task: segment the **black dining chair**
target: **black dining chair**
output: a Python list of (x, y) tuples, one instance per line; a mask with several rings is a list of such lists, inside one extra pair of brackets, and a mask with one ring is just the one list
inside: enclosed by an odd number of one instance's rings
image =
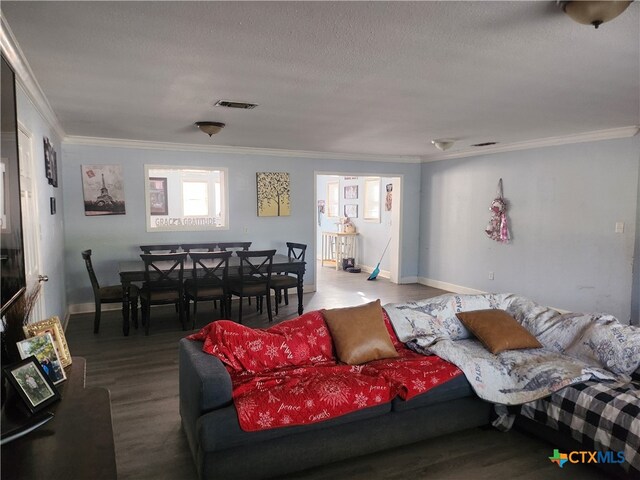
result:
[(227, 304), (228, 300), (228, 269), (229, 259), (233, 253), (231, 252), (191, 252), (189, 256), (193, 262), (192, 277), (186, 280), (184, 285), (185, 305), (187, 316), (187, 323), (190, 319), (190, 303), (193, 299), (194, 312), (193, 322), (191, 329), (195, 328), (197, 315), (197, 307), (198, 301), (214, 301), (214, 308), (216, 308), (215, 301), (219, 299), (220, 303), (221, 316), (224, 316), (229, 309)]
[[(234, 252), (239, 251), (248, 251), (252, 244), (252, 242), (218, 242), (218, 248), (222, 251), (230, 251)], [(247, 302), (250, 306), (251, 302), (251, 297), (247, 297)], [(259, 308), (259, 303), (257, 303), (257, 308)]]
[(184, 314), (184, 264), (187, 253), (170, 253), (168, 254), (140, 254), (145, 266), (144, 282), (140, 291), (140, 298), (142, 309), (142, 321), (145, 326), (145, 334), (149, 335), (150, 321), (150, 305), (176, 304), (179, 315), (179, 319), (183, 329), (185, 329)]
[[(83, 258), (89, 275), (93, 291), (95, 304), (94, 327), (94, 333), (99, 333), (101, 317), (101, 307), (102, 303), (123, 303), (123, 289), (122, 285), (100, 286), (92, 264), (92, 250), (89, 249), (81, 252)], [(137, 328), (138, 293), (138, 288), (133, 284), (129, 290), (131, 314), (133, 323)]]
[(177, 253), (180, 248), (180, 244), (160, 244), (158, 245), (144, 245), (140, 246), (141, 251), (145, 254), (173, 253)]
[[(276, 316), (278, 313), (278, 304), (282, 302), (283, 294), (284, 291), (284, 297), (285, 305), (289, 305), (288, 289), (293, 288), (297, 288), (299, 279), (298, 278), (298, 274), (294, 272), (284, 272), (281, 274), (273, 275), (271, 278), (271, 286), (270, 288), (274, 290), (275, 310)], [(294, 261), (304, 262), (307, 245), (305, 244), (291, 242), (287, 242), (289, 262)]]
[(186, 243), (180, 245), (180, 246), (184, 252), (189, 253), (193, 251), (206, 252), (214, 252), (218, 247), (218, 243)]
[[(255, 297), (259, 299), (265, 295), (267, 299), (267, 310), (269, 322), (273, 320), (272, 316), (270, 290), (270, 286), (273, 258), (276, 252), (275, 248), (274, 250), (248, 251), (237, 251), (236, 254), (240, 259), (240, 263), (237, 276), (229, 277), (229, 296), (234, 295), (239, 297), (239, 323), (242, 323), (242, 297)], [(262, 302), (260, 299), (259, 304), (260, 311), (262, 311), (261, 306)]]

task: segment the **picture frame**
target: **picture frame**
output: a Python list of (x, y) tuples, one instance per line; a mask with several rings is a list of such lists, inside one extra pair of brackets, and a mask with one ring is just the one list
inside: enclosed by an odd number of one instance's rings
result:
[(31, 356), (21, 361), (2, 368), (4, 373), (9, 382), (16, 391), (25, 405), (32, 414), (37, 412), (57, 401), (61, 398), (60, 394), (51, 380), (45, 372), (35, 356)]
[(82, 184), (85, 216), (126, 215), (124, 179), (123, 166), (117, 164), (115, 165), (81, 165)]
[(150, 215), (168, 215), (168, 202), (167, 179), (166, 177), (149, 177), (149, 195)]
[(53, 185), (53, 180), (54, 176), (53, 171), (53, 157), (52, 159), (53, 148), (48, 138), (49, 137), (43, 137), (44, 156), (45, 174), (49, 185)]
[(291, 212), (290, 174), (286, 172), (256, 172), (257, 198), (257, 216), (261, 217), (270, 216), (289, 216)]
[(358, 218), (358, 205), (356, 204), (345, 204), (344, 207), (344, 216), (350, 218)]
[(51, 165), (52, 177), (49, 182), (53, 187), (57, 188), (58, 186), (58, 178), (57, 157), (57, 153), (52, 147), (51, 152)]
[(31, 356), (35, 356), (45, 372), (52, 381), (54, 385), (61, 383), (67, 378), (61, 362), (52, 336), (48, 331), (41, 334), (30, 337), (17, 343), (18, 350), (22, 359), (25, 359)]
[(358, 185), (346, 185), (348, 186), (344, 186), (344, 199), (358, 199)]
[(23, 328), (26, 337), (28, 338), (47, 332), (51, 334), (63, 368), (65, 368), (72, 364), (72, 359), (60, 320), (57, 316), (52, 316), (50, 318), (26, 325)]

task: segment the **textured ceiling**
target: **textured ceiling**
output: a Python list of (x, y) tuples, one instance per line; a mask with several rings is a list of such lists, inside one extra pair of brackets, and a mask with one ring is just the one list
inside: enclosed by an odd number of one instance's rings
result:
[[(465, 2), (1, 2), (2, 12), (67, 135), (182, 143), (362, 154), (425, 156), (435, 152), (430, 139), (447, 137), (458, 140), (452, 151), (468, 149), (470, 144), (492, 141), (509, 144), (640, 124), (640, 2), (634, 2), (621, 16), (597, 29), (577, 24), (561, 12), (555, 1)], [(228, 126), (211, 140), (192, 126), (196, 120), (224, 121)], [(212, 107), (219, 98), (260, 104), (255, 110), (231, 110)]]

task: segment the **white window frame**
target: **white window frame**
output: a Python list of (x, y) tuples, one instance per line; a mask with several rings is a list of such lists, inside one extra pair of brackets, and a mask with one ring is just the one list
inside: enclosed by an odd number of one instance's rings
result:
[(363, 212), (363, 220), (367, 222), (380, 223), (381, 219), (381, 194), (380, 190), (381, 182), (381, 177), (364, 177), (364, 190), (363, 201), (364, 205)]
[(326, 204), (327, 212), (327, 218), (335, 218), (339, 217), (340, 213), (339, 205), (340, 203), (340, 186), (339, 181), (333, 181), (327, 183), (327, 200)]
[[(145, 217), (146, 231), (152, 233), (157, 232), (180, 231), (184, 232), (203, 231), (229, 230), (229, 202), (228, 169), (221, 167), (173, 165), (144, 165), (145, 201), (146, 206)], [(207, 177), (208, 189), (207, 193), (209, 216), (184, 216), (183, 188), (184, 182), (194, 181), (203, 182), (203, 172), (219, 172), (220, 181), (215, 181), (213, 174)], [(179, 178), (168, 184), (167, 189), (168, 202), (179, 200), (179, 205), (169, 203), (169, 215), (151, 215), (149, 183), (148, 178), (157, 177), (164, 175), (157, 170), (172, 170), (181, 171)], [(217, 192), (216, 185), (220, 185), (221, 192)], [(217, 204), (218, 200), (223, 203), (220, 209)], [(220, 216), (218, 216), (215, 210), (219, 210)], [(158, 226), (152, 226), (152, 223), (159, 224)], [(221, 221), (221, 225), (215, 223)]]

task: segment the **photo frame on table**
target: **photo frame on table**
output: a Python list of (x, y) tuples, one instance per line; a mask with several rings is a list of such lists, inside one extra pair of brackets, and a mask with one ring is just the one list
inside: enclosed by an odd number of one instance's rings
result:
[(31, 356), (19, 362), (8, 366), (3, 369), (5, 375), (9, 382), (16, 391), (23, 402), (31, 413), (35, 413), (43, 409), (61, 398), (59, 393), (55, 386), (43, 369), (38, 360), (35, 356)]
[(47, 332), (28, 338), (16, 343), (22, 360), (31, 356), (35, 356), (45, 372), (55, 385), (67, 379), (64, 370), (51, 334), (52, 333)]
[(56, 315), (52, 317), (38, 322), (28, 324), (22, 328), (27, 338), (35, 336), (44, 333), (50, 333), (53, 338), (54, 344), (57, 350), (62, 367), (65, 368), (72, 364), (72, 359), (60, 320)]

